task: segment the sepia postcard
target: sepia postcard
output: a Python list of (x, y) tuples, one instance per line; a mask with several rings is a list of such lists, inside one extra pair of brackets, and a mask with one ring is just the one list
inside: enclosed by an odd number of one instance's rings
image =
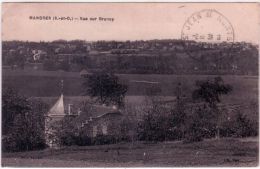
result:
[(2, 7), (2, 38), (1, 69), (2, 73), (1, 146), (1, 167), (8, 167), (163, 167), (257, 167), (259, 163), (259, 90), (258, 85), (259, 75), (260, 3), (232, 3), (172, 2), (168, 3), (136, 2), (77, 3), (65, 2), (58, 3), (14, 2), (3, 2)]

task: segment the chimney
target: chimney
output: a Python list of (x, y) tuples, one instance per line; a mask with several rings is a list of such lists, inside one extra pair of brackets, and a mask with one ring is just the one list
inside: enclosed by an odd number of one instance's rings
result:
[(72, 104), (68, 104), (68, 115), (71, 115), (71, 105), (74, 105)]

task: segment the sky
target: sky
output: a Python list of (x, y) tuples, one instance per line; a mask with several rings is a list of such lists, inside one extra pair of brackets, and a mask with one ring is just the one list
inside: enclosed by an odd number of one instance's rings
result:
[[(259, 43), (260, 35), (260, 4), (254, 3), (2, 3), (2, 40), (17, 40), (40, 41), (51, 41), (59, 39), (72, 40), (78, 39), (90, 41), (103, 40), (139, 40), (162, 39), (180, 39), (183, 26), (189, 17), (195, 13), (205, 9), (213, 9), (217, 11), (229, 21), (233, 28), (235, 41), (244, 41), (248, 42)], [(88, 21), (75, 20), (71, 21), (65, 20), (33, 20), (28, 17), (34, 16), (67, 17), (67, 16), (75, 18), (83, 17), (88, 18), (93, 17), (113, 18), (114, 21)], [(205, 21), (207, 29), (224, 33), (219, 29), (220, 25), (214, 21), (210, 23)], [(202, 20), (201, 24), (205, 22)]]

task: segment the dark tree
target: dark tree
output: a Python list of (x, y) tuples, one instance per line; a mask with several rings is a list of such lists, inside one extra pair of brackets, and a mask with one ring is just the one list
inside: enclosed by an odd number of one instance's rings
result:
[(97, 101), (102, 104), (110, 104), (108, 103), (116, 104), (119, 106), (123, 106), (123, 100), (127, 91), (127, 86), (123, 84), (120, 84), (119, 81), (118, 77), (112, 74), (104, 73), (95, 73), (91, 75), (88, 75), (83, 83), (83, 85), (85, 92), (84, 94), (89, 95)]
[(225, 95), (231, 92), (232, 90), (232, 86), (228, 84), (224, 84), (224, 82), (222, 78), (221, 77), (217, 77), (213, 79), (215, 80), (213, 81), (208, 80), (206, 81), (197, 81), (196, 83), (197, 89), (193, 91), (192, 96), (194, 100), (200, 100), (205, 102), (209, 104), (209, 106), (214, 107), (216, 107), (216, 104), (220, 102), (221, 101), (220, 98), (221, 95)]
[[(225, 84), (221, 77), (215, 77), (213, 81), (208, 80), (206, 81), (197, 81), (196, 83), (196, 87), (197, 85), (198, 89), (194, 90), (192, 94), (193, 99), (196, 100), (203, 101), (204, 103), (204, 107), (201, 111), (205, 112), (204, 115), (208, 119), (204, 121), (206, 121), (211, 123), (211, 127), (213, 125), (215, 129), (215, 134), (217, 138), (219, 137), (220, 121), (221, 112), (218, 108), (216, 104), (221, 102), (221, 98), (220, 100), (221, 95), (226, 95), (232, 91), (232, 86), (228, 84)], [(210, 111), (205, 111), (209, 106)], [(205, 126), (210, 126), (205, 123), (204, 127), (206, 128)], [(197, 113), (200, 112), (199, 110)]]

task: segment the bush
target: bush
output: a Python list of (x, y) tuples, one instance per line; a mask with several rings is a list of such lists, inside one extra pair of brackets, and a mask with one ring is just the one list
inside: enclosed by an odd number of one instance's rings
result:
[(170, 109), (168, 108), (164, 105), (159, 104), (155, 101), (153, 102), (152, 100), (152, 107), (147, 110), (145, 115), (143, 116), (143, 120), (140, 122), (137, 129), (138, 139), (142, 141), (154, 141), (152, 142), (171, 140), (179, 140), (183, 138), (184, 136), (185, 130), (188, 128), (185, 126), (185, 122), (186, 116), (185, 109), (181, 101), (178, 101), (176, 106), (175, 107)]
[(229, 124), (227, 124), (225, 123), (220, 129), (220, 136), (223, 137), (230, 137), (234, 136), (235, 132), (232, 127), (233, 124), (229, 122)]
[(56, 139), (56, 143), (61, 146), (70, 146), (74, 145), (83, 146), (91, 145), (92, 144), (92, 140), (91, 139), (87, 134), (82, 131), (78, 130), (73, 120), (73, 117), (67, 117), (67, 116), (62, 119), (62, 120), (55, 123), (51, 124), (49, 128), (54, 131), (49, 137), (53, 139), (54, 138)]
[(19, 151), (19, 150), (16, 145), (16, 141), (13, 137), (7, 136), (6, 136), (2, 138), (2, 151), (4, 152)]
[(205, 138), (210, 138), (214, 137), (217, 131), (216, 124), (216, 117), (213, 110), (208, 107), (204, 105), (202, 106), (198, 106), (194, 107), (193, 111), (190, 116), (186, 119), (185, 126), (185, 135), (184, 142), (191, 142), (202, 141), (204, 137)]
[(240, 112), (238, 112), (236, 118), (234, 125), (234, 129), (233, 127), (234, 132), (234, 136), (237, 137), (241, 137), (256, 136), (258, 133), (257, 128), (258, 130), (258, 125), (253, 123), (253, 122), (248, 119), (246, 115), (245, 115)]
[(154, 109), (146, 115), (144, 117), (143, 121), (142, 121), (139, 123), (137, 131), (138, 135), (138, 139), (142, 141), (156, 141), (154, 142), (161, 141), (165, 141), (167, 138), (167, 132), (169, 128), (169, 121), (167, 116), (162, 115), (162, 112), (157, 112), (158, 108), (157, 110)]
[(93, 144), (98, 145), (113, 144), (117, 143), (118, 140), (116, 136), (110, 135), (97, 135), (93, 140)]
[(258, 123), (259, 122), (248, 119), (248, 117), (239, 111), (238, 111), (233, 120), (227, 120), (222, 123), (220, 127), (220, 136), (225, 137), (242, 137), (257, 136), (258, 134)]
[(62, 134), (64, 135), (59, 138), (61, 143), (61, 145), (68, 146), (75, 145), (75, 140), (76, 142), (75, 137), (75, 136), (70, 133), (64, 133)]
[(89, 136), (81, 134), (80, 135), (75, 137), (75, 144), (79, 146), (85, 146), (92, 145), (92, 140)]
[(25, 137), (21, 138), (22, 134), (18, 134), (17, 136), (13, 136), (16, 134), (12, 134), (14, 135), (6, 136), (3, 138), (2, 139), (2, 151), (5, 152), (16, 152), (23, 151), (36, 150), (40, 150), (46, 148), (45, 140), (42, 138), (35, 138), (30, 140), (30, 139)]
[(189, 134), (188, 136), (184, 138), (183, 143), (189, 143), (198, 142), (203, 140), (202, 136), (194, 134)]
[(44, 115), (47, 111), (47, 105), (39, 101), (32, 101), (22, 96), (20, 96), (17, 92), (12, 89), (4, 89), (3, 98), (2, 116), (3, 118), (3, 143), (2, 145), (3, 151), (24, 151), (42, 149), (45, 147), (44, 130)]

